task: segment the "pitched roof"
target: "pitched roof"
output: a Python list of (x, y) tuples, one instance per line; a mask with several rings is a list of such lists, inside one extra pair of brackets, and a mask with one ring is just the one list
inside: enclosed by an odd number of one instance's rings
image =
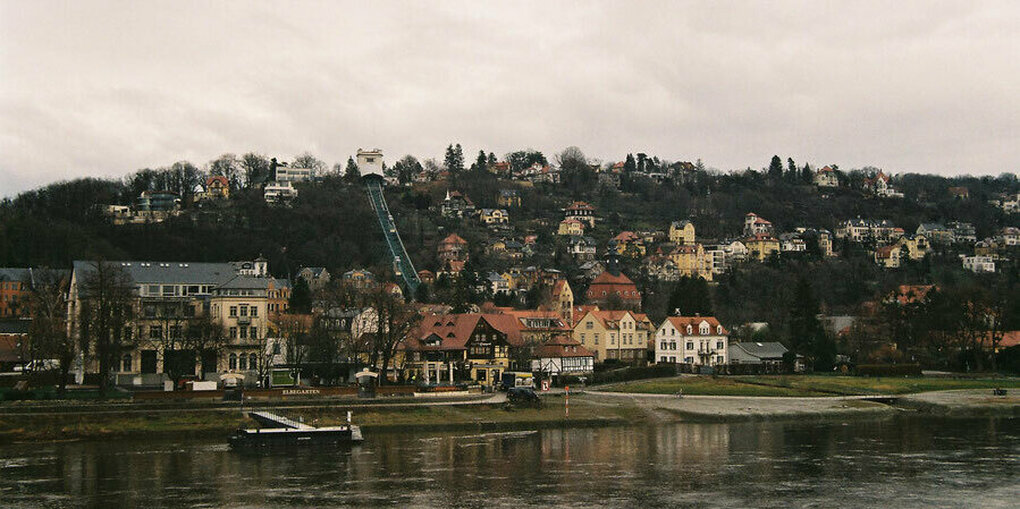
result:
[(440, 244), (467, 244), (467, 241), (462, 238), (454, 233), (452, 233), (442, 240)]
[(583, 346), (578, 342), (564, 335), (560, 335), (552, 338), (535, 350), (534, 357), (539, 358), (560, 358), (583, 357), (594, 357), (594, 354)]
[[(236, 274), (234, 266), (230, 263), (195, 263), (128, 261), (112, 261), (106, 262), (123, 268), (129, 277), (136, 283), (146, 283), (209, 284), (220, 285), (234, 278)], [(73, 262), (73, 269), (79, 279), (94, 271), (98, 262), (77, 260)]]
[(568, 206), (565, 210), (569, 211), (580, 210), (594, 210), (593, 206), (585, 202), (581, 201), (575, 201)]
[[(671, 316), (666, 319), (683, 336), (686, 328), (689, 324), (696, 332), (699, 329), (702, 322), (707, 322), (713, 335), (717, 334), (717, 328), (722, 324), (713, 316), (707, 316), (703, 317), (697, 316)], [(724, 327), (722, 334), (730, 334)]]
[(0, 268), (0, 281), (6, 281), (27, 282), (31, 281), (32, 269), (28, 268)]
[[(497, 330), (506, 334), (508, 343), (512, 345), (518, 345), (522, 344), (519, 321), (512, 316), (500, 314), (460, 313), (456, 314), (434, 315), (425, 316), (417, 328), (408, 335), (409, 348), (424, 350), (463, 350), (480, 320), (484, 319), (487, 323)], [(441, 340), (440, 346), (427, 346), (423, 344), (424, 340), (434, 335)]]
[(739, 342), (730, 344), (729, 354), (731, 359), (746, 363), (747, 362), (759, 362), (764, 359), (781, 359), (788, 349), (779, 342)]

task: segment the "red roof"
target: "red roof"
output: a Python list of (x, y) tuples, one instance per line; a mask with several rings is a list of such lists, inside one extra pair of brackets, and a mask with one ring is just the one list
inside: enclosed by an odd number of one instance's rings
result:
[(569, 211), (582, 210), (590, 210), (588, 211), (595, 210), (593, 206), (585, 202), (581, 201), (577, 201), (570, 204), (565, 210)]
[[(506, 334), (508, 343), (515, 346), (522, 345), (519, 322), (514, 316), (498, 314), (459, 313), (461, 314), (431, 315), (423, 318), (417, 329), (408, 334), (408, 348), (422, 350), (463, 350), (480, 320), (484, 319), (487, 323), (497, 330)], [(426, 346), (421, 342), (434, 334), (442, 340), (439, 346)]]
[[(667, 319), (680, 334), (684, 335), (688, 324), (697, 333), (702, 322), (707, 322), (711, 329), (710, 333), (714, 335), (718, 333), (718, 327), (722, 324), (713, 316), (707, 316), (703, 317), (697, 316), (672, 316)], [(722, 334), (730, 334), (724, 327)]]
[(468, 242), (454, 233), (449, 234), (440, 244), (461, 244), (466, 245)]
[(559, 358), (582, 357), (594, 357), (593, 353), (584, 347), (578, 342), (566, 336), (559, 336), (551, 339), (535, 350), (534, 358)]
[(613, 238), (615, 241), (626, 243), (634, 242), (640, 240), (640, 237), (632, 231), (623, 231)]
[(890, 297), (895, 299), (899, 304), (903, 305), (915, 303), (925, 299), (932, 290), (937, 290), (937, 287), (933, 285), (899, 285)]
[(211, 186), (214, 182), (219, 182), (222, 186), (229, 187), (229, 183), (228, 179), (224, 176), (212, 176), (207, 178), (206, 183), (207, 187)]
[(876, 256), (879, 258), (892, 258), (893, 249), (897, 246), (891, 245), (889, 246), (885, 246), (879, 247), (876, 251)]

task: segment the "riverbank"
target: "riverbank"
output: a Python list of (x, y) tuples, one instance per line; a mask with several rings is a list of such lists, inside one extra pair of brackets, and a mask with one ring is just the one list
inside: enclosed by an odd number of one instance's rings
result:
[[(294, 406), (278, 409), (283, 414), (316, 426), (345, 423), (347, 410), (353, 410), (355, 422), (367, 433), (418, 432), (467, 430), (501, 431), (575, 427), (600, 427), (631, 424), (681, 422), (732, 422), (778, 420), (884, 419), (906, 412), (956, 417), (994, 416), (1020, 417), (1020, 395), (994, 396), (986, 390), (964, 390), (915, 394), (870, 401), (862, 397), (785, 397), (683, 396), (595, 391), (571, 395), (568, 417), (562, 395), (544, 395), (542, 408), (506, 409), (498, 399), (424, 404), (384, 404), (368, 405), (342, 404)], [(0, 442), (153, 437), (223, 437), (240, 425), (252, 425), (238, 409), (198, 408), (165, 411), (145, 410), (125, 412), (0, 414)]]
[(685, 395), (771, 397), (887, 396), (953, 390), (1002, 388), (1010, 390), (1020, 390), (1020, 378), (1012, 377), (986, 378), (877, 377), (868, 377), (821, 375), (769, 375), (716, 377), (693, 375), (633, 381), (599, 386), (600, 391), (638, 394), (639, 393), (672, 395), (681, 392)]

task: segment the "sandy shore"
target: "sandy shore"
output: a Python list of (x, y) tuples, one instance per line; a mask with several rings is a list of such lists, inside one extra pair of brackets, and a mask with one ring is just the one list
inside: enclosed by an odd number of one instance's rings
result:
[(895, 404), (925, 413), (949, 416), (987, 416), (1020, 417), (1020, 391), (1010, 390), (1006, 396), (994, 396), (990, 390), (964, 390), (931, 392), (907, 395), (901, 397)]

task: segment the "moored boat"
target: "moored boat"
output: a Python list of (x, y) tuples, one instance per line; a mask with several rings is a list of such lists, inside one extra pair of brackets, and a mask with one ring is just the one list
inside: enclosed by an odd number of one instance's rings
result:
[(278, 415), (266, 412), (250, 412), (248, 416), (260, 423), (260, 427), (254, 428), (239, 428), (227, 439), (232, 448), (255, 448), (279, 446), (290, 446), (314, 444), (326, 444), (339, 445), (360, 443), (363, 439), (360, 428), (352, 424), (349, 412), (347, 424), (337, 426), (317, 427), (294, 421)]

